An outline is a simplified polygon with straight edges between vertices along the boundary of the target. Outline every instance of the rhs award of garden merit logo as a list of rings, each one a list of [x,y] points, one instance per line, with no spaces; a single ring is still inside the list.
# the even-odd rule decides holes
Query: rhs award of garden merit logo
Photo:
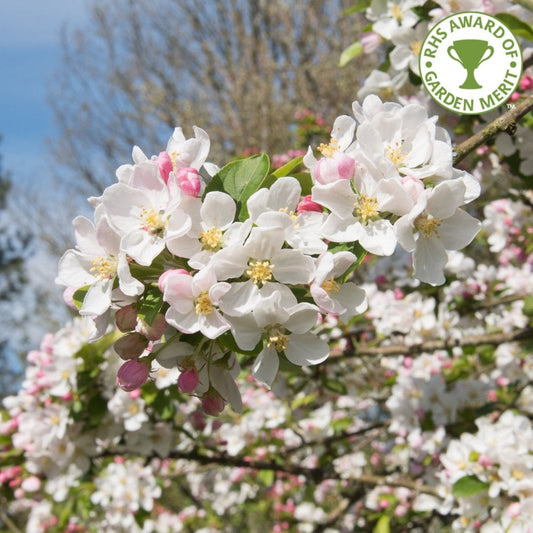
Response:
[[[479,12],[460,12],[449,16],[442,20],[431,29],[421,47],[419,58],[420,74],[425,88],[436,102],[454,112],[461,114],[481,114],[496,108],[507,102],[520,80],[522,69],[522,55],[518,41],[509,29],[498,18]]]

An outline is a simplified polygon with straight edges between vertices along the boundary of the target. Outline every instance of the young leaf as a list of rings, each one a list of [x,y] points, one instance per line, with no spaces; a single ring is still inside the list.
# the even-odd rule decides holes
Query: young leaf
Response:
[[[373,530],[373,533],[390,533],[390,520],[389,516],[385,515],[382,515],[377,522]]]
[[[499,13],[494,15],[504,24],[509,28],[514,35],[533,41],[533,30],[530,25],[524,22],[513,15],[506,13]]]
[[[289,176],[291,171],[303,162],[303,156],[299,156],[289,161],[285,164],[272,173],[276,178],[282,177]]]
[[[164,303],[162,293],[155,287],[149,287],[146,291],[138,312],[138,317],[149,325],[152,325],[157,315],[161,310]]]
[[[454,483],[452,487],[452,492],[454,496],[461,498],[468,497],[472,496],[481,491],[485,490],[489,487],[489,483],[481,481],[474,475],[469,475],[461,478]]]
[[[360,42],[356,41],[349,46],[341,53],[338,65],[339,67],[343,67],[347,64],[352,60],[363,52],[363,48]]]
[[[90,287],[90,285],[81,288],[75,291],[75,292],[72,297],[74,305],[75,305],[78,310],[80,310],[83,304],[86,295]]]

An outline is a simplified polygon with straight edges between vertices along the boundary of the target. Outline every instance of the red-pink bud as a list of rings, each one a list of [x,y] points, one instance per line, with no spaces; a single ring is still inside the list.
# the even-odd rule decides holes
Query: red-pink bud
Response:
[[[196,169],[189,167],[181,167],[175,171],[177,181],[180,188],[184,194],[188,196],[192,196],[196,197],[199,193],[201,188],[201,183],[198,172]]]
[[[137,322],[137,312],[136,308],[132,305],[128,305],[116,311],[115,317],[115,321],[118,329],[122,332],[127,332],[132,331],[135,329]]]
[[[215,392],[210,392],[202,398],[202,408],[206,414],[213,416],[217,416],[223,411],[225,407],[225,403],[221,396]]]
[[[194,368],[190,368],[180,373],[177,382],[178,387],[181,392],[186,393],[192,393],[198,385],[199,381],[199,376]]]
[[[148,345],[148,339],[144,336],[136,332],[134,333],[129,333],[120,338],[114,343],[113,347],[115,351],[121,358],[126,360],[131,359],[137,359],[144,351]]]
[[[149,374],[149,369],[148,365],[137,360],[128,360],[119,369],[117,373],[117,385],[125,391],[129,392],[139,388],[148,380]]]
[[[160,174],[163,180],[167,183],[169,174],[173,169],[173,165],[172,160],[170,156],[167,152],[163,151],[157,156],[156,161],[159,168]]]
[[[521,78],[520,83],[520,88],[525,91],[529,90],[533,88],[533,80],[530,76],[526,75],[525,75]]]
[[[297,213],[299,214],[303,212],[307,212],[311,211],[316,212],[322,212],[323,210],[322,206],[311,199],[312,197],[311,195],[307,195],[302,198],[297,207]]]

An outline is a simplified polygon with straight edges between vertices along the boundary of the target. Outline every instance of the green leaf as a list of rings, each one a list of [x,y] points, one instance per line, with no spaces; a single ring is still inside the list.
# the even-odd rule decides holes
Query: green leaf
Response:
[[[509,28],[514,35],[533,41],[533,30],[530,25],[524,22],[513,15],[506,13],[499,13],[494,15],[504,24]]]
[[[273,470],[260,470],[257,475],[258,479],[264,483],[264,485],[269,487],[273,485],[275,478],[275,474]]]
[[[340,381],[336,379],[328,378],[324,378],[323,383],[326,388],[335,393],[343,395],[348,393],[345,385]]]
[[[455,497],[463,498],[472,496],[479,492],[485,490],[489,487],[489,483],[481,481],[474,475],[469,475],[461,478],[454,483],[452,487],[452,492]]]
[[[366,10],[370,5],[371,4],[371,0],[356,0],[351,8],[347,9],[343,14],[345,15],[354,13]]]
[[[83,304],[86,295],[91,285],[87,285],[75,291],[72,298],[74,304],[78,310],[80,310]]]
[[[363,48],[360,42],[356,41],[349,46],[345,49],[343,51],[340,56],[338,66],[343,67],[356,57],[360,55],[363,51]]]
[[[160,390],[155,399],[152,403],[152,407],[162,420],[167,420],[171,419],[174,415],[176,411],[174,403],[172,399],[169,395],[165,394],[165,390]]]
[[[284,165],[272,173],[276,178],[285,177],[289,175],[292,170],[302,163],[303,159],[303,156],[299,156],[289,161]]]
[[[157,315],[161,310],[163,305],[164,305],[163,296],[158,288],[152,286],[145,291],[138,313],[138,317],[149,325],[152,325]]]
[[[526,316],[531,317],[533,316],[533,296],[529,295],[525,297],[524,302],[523,309],[522,311]]]
[[[246,202],[250,196],[258,190],[265,181],[269,173],[270,167],[270,162],[267,154],[261,154],[246,158],[233,161],[224,166],[210,182],[206,188],[206,193],[216,190],[221,190],[227,193],[237,202],[239,209],[238,219],[244,221],[248,216]]]
[[[301,187],[301,195],[303,196],[310,195],[313,184],[312,182],[311,175],[307,172],[300,172],[298,173],[294,173],[292,177],[296,178],[299,182]]]
[[[377,522],[373,530],[373,533],[390,533],[390,520],[389,516],[385,515],[382,515]]]

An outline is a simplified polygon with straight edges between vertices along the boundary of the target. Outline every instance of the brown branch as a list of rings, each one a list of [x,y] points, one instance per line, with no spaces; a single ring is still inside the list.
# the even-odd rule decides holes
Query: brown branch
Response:
[[[214,464],[219,466],[248,468],[254,470],[267,470],[292,475],[300,475],[319,483],[328,479],[340,480],[344,478],[331,467],[320,467],[314,468],[291,464],[280,464],[274,461],[261,461],[223,454],[206,455],[196,450],[185,452],[174,450],[167,457],[171,459],[181,459],[196,462],[203,465]],[[414,480],[369,474],[362,474],[354,478],[350,478],[351,481],[365,485],[377,486],[381,485],[406,488],[420,492],[438,496],[437,488],[421,484]]]
[[[508,342],[520,341],[533,338],[533,328],[528,327],[508,333],[496,333],[473,336],[461,340],[455,339],[428,341],[414,345],[397,344],[393,345],[375,347],[360,345],[342,354],[330,356],[330,360],[334,360],[342,358],[358,356],[390,356],[403,355],[407,354],[412,355],[450,349],[456,347],[474,347],[482,345],[491,345],[496,346]]]
[[[517,124],[520,120],[523,117],[533,109],[533,95],[529,95],[522,101],[479,131],[474,135],[456,147],[453,162],[455,166],[466,157],[471,152],[501,132],[506,132],[513,136]]]

